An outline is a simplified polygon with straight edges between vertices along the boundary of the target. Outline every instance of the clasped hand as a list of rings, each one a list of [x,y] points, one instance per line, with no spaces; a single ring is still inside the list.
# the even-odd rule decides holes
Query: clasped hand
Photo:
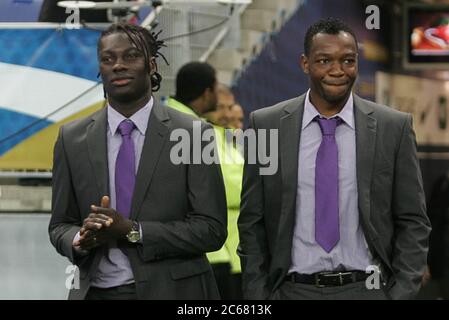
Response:
[[[101,206],[90,205],[92,211],[87,218],[83,221],[83,225],[80,230],[80,238],[72,244],[75,246],[83,250],[90,250],[106,243],[112,240],[124,239],[126,235],[132,228],[132,224],[131,220],[126,219],[119,213],[110,207],[110,200],[108,196],[103,196],[101,200]]]

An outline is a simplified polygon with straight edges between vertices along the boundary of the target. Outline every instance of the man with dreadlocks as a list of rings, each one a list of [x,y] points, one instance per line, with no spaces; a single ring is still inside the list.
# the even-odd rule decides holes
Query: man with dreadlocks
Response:
[[[52,216],[49,227],[50,240],[60,254],[66,257],[80,269],[68,299],[219,299],[217,287],[205,253],[220,249],[226,238],[226,203],[223,182],[218,165],[194,164],[174,164],[170,159],[170,151],[175,142],[169,140],[170,132],[179,127],[193,133],[192,118],[169,108],[160,107],[151,94],[159,88],[161,77],[157,72],[156,60],[163,42],[145,28],[126,24],[117,24],[110,27],[101,34],[98,44],[98,55],[100,71],[108,106],[87,118],[62,126],[54,151]],[[204,122],[201,129],[211,128]]]

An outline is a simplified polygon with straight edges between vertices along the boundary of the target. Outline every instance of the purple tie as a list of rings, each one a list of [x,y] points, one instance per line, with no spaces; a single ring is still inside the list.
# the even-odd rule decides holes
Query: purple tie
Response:
[[[116,210],[125,218],[129,218],[131,209],[131,204],[135,182],[135,152],[134,143],[132,139],[131,134],[135,127],[134,123],[130,120],[123,120],[119,125],[118,130],[122,137],[122,143],[119,150],[116,161],[115,172],[116,203]]]
[[[337,118],[328,119],[322,118],[316,118],[320,126],[322,134],[322,140],[317,153],[315,172],[315,238],[318,244],[328,253],[333,249],[340,239],[339,226],[339,200],[338,179],[339,175],[338,164],[338,148],[336,142],[335,135],[336,127],[341,123],[341,119]]]

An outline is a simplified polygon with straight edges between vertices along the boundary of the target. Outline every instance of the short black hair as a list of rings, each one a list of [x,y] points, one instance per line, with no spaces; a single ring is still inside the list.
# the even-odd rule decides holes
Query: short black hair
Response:
[[[149,72],[150,58],[152,57],[156,58],[161,56],[168,65],[168,63],[164,55],[160,53],[160,49],[165,46],[163,40],[158,40],[158,36],[161,32],[156,33],[152,32],[145,28],[140,26],[126,23],[117,23],[111,25],[101,33],[97,45],[97,50],[99,51],[101,39],[108,35],[116,33],[122,33],[126,34],[131,42],[143,53],[145,61],[145,67]],[[162,76],[156,71],[151,77],[151,84],[153,93],[160,88],[160,84],[162,80]]]
[[[203,62],[189,62],[180,68],[176,77],[176,90],[175,99],[185,104],[189,104],[194,100],[202,95],[207,88],[212,89],[216,82],[216,71],[210,64]]]
[[[349,26],[339,19],[330,17],[325,19],[321,19],[309,27],[306,33],[304,41],[304,52],[307,57],[310,52],[311,47],[313,38],[316,34],[321,33],[327,34],[336,35],[343,31],[348,33],[352,35],[354,39],[357,47],[357,39],[355,34],[353,30]]]

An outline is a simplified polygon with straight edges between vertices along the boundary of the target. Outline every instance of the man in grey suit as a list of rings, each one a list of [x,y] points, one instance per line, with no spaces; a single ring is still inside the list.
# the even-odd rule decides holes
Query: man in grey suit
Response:
[[[430,227],[426,212],[422,181],[416,151],[416,143],[410,115],[362,99],[351,92],[357,73],[357,42],[353,31],[340,20],[329,18],[317,22],[308,29],[304,43],[305,52],[301,57],[301,64],[310,81],[310,90],[304,95],[251,113],[250,128],[279,130],[278,140],[280,168],[274,175],[260,175],[261,164],[245,163],[241,210],[239,222],[240,243],[239,252],[242,262],[244,295],[250,299],[412,299],[417,292],[426,264]],[[373,275],[368,270],[378,270]]]
[[[200,164],[173,164],[169,153],[175,142],[169,138],[172,131],[178,128],[186,129],[192,138],[193,119],[169,108],[158,105],[152,96],[152,91],[157,90],[161,80],[155,60],[163,43],[147,30],[138,26],[119,24],[108,28],[99,38],[98,53],[100,69],[108,106],[89,117],[69,123],[61,128],[54,152],[53,183],[53,212],[49,227],[50,240],[58,252],[79,267],[80,287],[70,290],[69,299],[216,299],[220,296],[205,252],[218,250],[224,243],[227,235],[225,191],[219,166]],[[202,130],[207,128],[208,124],[202,124]]]

